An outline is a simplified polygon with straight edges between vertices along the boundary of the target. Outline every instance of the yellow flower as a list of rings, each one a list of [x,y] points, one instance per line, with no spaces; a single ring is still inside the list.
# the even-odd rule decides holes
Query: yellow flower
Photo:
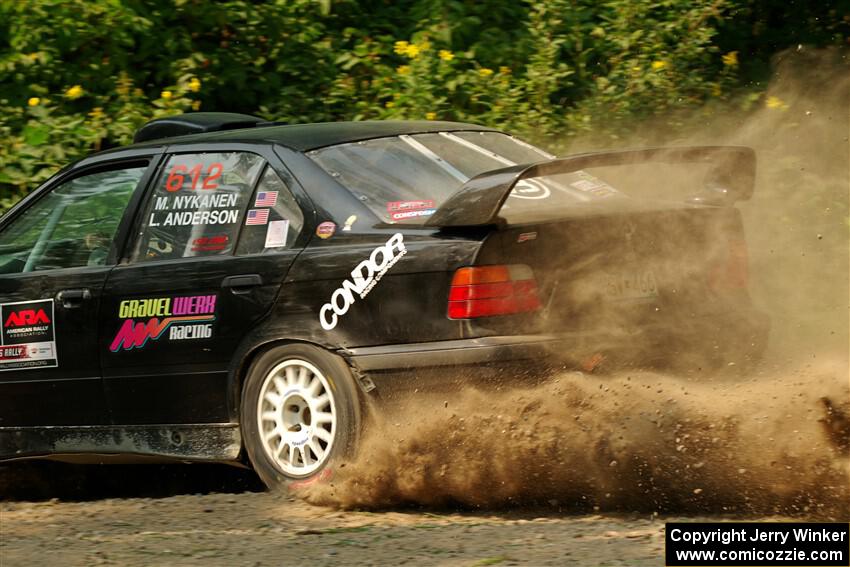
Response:
[[[168,100],[172,98],[172,93],[168,90],[163,90],[159,96],[163,99]]]
[[[395,105],[396,104],[392,101],[387,101],[385,104],[385,108],[387,108],[389,109],[394,107]]]
[[[407,51],[409,44],[407,41],[396,41],[394,45],[394,52],[399,55],[405,55]]]
[[[79,85],[75,85],[66,90],[65,95],[68,99],[74,100],[79,98],[84,94],[83,88]]]
[[[788,108],[785,102],[780,99],[779,97],[775,96],[771,96],[766,99],[766,107],[769,109],[780,109],[785,110]]]
[[[426,51],[430,49],[431,47],[431,43],[426,39],[421,42],[418,46],[419,51]]]
[[[190,91],[195,92],[199,92],[201,88],[201,82],[198,78],[194,77],[189,81],[188,87]]]
[[[42,100],[38,97],[30,97],[27,102],[28,106],[33,107],[38,106]]]
[[[451,51],[447,50],[440,50],[439,53],[439,58],[442,60],[447,62],[453,60],[454,56],[454,55]]]
[[[127,77],[122,77],[117,81],[116,92],[121,96],[125,96],[129,94],[132,83]]]
[[[493,74],[493,70],[488,68],[481,68],[477,71],[481,77],[487,77]]]
[[[511,71],[510,67],[504,66],[500,66],[499,69],[499,73],[503,75],[507,75],[511,73]]]
[[[653,70],[657,70],[655,71],[661,70],[667,67],[667,62],[659,60],[652,62],[651,66]]]
[[[415,59],[419,55],[420,51],[420,47],[415,44],[408,45],[406,50],[405,55],[411,59]]]
[[[197,100],[192,102],[192,108],[194,111],[198,111],[201,107],[201,101]]]
[[[405,75],[409,74],[411,69],[409,65],[404,65],[397,67],[396,72],[401,75]]]
[[[100,107],[96,107],[90,112],[89,113],[89,117],[95,120],[100,119],[103,115],[103,109]]]
[[[437,116],[436,113],[432,112],[427,112],[425,116],[427,120],[435,120]]]
[[[713,84],[711,94],[716,97],[720,96],[722,93],[721,87],[717,84]]]
[[[722,56],[723,65],[733,67],[738,65],[738,51],[732,51]]]

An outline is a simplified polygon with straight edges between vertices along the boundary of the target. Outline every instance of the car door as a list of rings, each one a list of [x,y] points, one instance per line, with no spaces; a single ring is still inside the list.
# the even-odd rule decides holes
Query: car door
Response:
[[[282,167],[273,168],[268,162],[275,154],[262,155],[248,150],[211,149],[206,151],[174,151],[166,157],[142,208],[141,220],[125,261],[111,272],[104,293],[100,355],[107,399],[116,425],[228,423],[227,374],[233,353],[251,327],[270,310],[287,271],[308,238],[303,232],[304,214],[290,191],[295,182]]]
[[[33,426],[93,425],[109,423],[97,353],[98,336],[97,317],[105,281],[116,260],[122,239],[128,229],[134,204],[140,195],[155,158],[151,156],[131,161],[97,165],[67,172],[27,202],[23,210],[13,211],[0,230],[0,402],[0,427]]]

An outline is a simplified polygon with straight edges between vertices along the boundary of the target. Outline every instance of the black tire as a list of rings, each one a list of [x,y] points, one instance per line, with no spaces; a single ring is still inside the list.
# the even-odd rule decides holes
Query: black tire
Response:
[[[308,481],[329,476],[336,464],[353,455],[361,424],[359,390],[350,369],[342,358],[320,348],[304,344],[289,344],[269,348],[256,357],[249,369],[243,385],[240,412],[243,443],[253,467],[268,488],[283,486],[292,481]],[[315,395],[314,375],[323,388]],[[308,386],[301,377],[302,367],[308,377]],[[328,413],[334,414],[334,422],[328,423]],[[297,383],[292,378],[292,372],[300,375]],[[326,393],[329,401],[326,405],[322,400]],[[285,389],[281,393],[281,381]]]

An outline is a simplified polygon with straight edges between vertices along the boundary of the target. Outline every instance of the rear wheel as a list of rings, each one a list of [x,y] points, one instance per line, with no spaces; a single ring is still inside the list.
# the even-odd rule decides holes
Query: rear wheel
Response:
[[[312,479],[331,470],[335,462],[352,454],[360,425],[358,391],[350,369],[341,358],[314,346],[297,344],[274,347],[262,353],[252,364],[243,387],[241,406],[243,441],[254,469],[266,485],[272,487],[294,480]]]

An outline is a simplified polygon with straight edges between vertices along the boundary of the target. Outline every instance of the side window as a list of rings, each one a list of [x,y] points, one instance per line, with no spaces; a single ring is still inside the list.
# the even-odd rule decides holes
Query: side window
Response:
[[[135,167],[98,172],[74,178],[57,186],[26,210],[0,234],[0,273],[18,273],[54,269],[105,265],[119,225],[132,195],[147,169],[147,164],[142,163]]]
[[[255,154],[244,152],[214,153],[181,154],[172,156],[159,174],[142,219],[142,225],[133,257],[133,262],[140,262],[228,254],[235,248],[235,242],[257,178],[265,161]]]
[[[247,214],[237,250],[238,255],[267,253],[291,247],[302,230],[304,218],[300,208],[285,183],[273,169],[267,166],[258,185]]]

